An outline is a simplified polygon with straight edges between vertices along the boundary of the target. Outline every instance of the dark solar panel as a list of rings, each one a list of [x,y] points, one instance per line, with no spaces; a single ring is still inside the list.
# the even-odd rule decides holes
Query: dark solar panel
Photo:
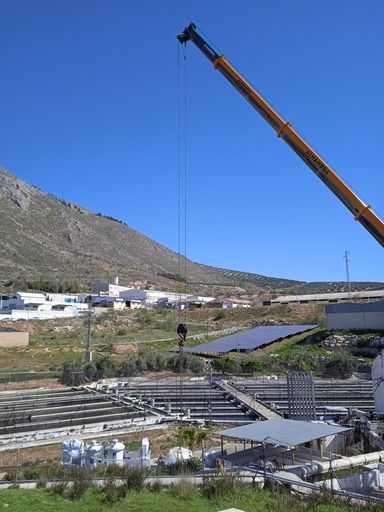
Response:
[[[214,341],[193,347],[185,348],[183,352],[198,353],[225,353],[238,350],[253,350],[262,346],[270,344],[280,339],[307,331],[317,327],[316,325],[291,325],[289,326],[262,326],[251,329],[244,332],[240,332]]]

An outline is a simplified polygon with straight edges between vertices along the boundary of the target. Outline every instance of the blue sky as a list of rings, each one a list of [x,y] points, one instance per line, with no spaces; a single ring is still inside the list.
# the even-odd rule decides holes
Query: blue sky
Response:
[[[274,106],[376,212],[383,218],[384,104],[383,100],[384,4],[381,0],[295,0],[193,1],[170,0],[0,0],[0,116],[1,120],[0,165],[45,191],[119,219],[170,248],[177,250],[177,177],[178,33],[193,20],[247,79]],[[192,44],[187,45],[187,256],[196,262],[268,275],[315,281],[345,280],[344,250],[351,251],[351,280],[383,280],[382,263],[383,249],[306,166],[210,64]]]

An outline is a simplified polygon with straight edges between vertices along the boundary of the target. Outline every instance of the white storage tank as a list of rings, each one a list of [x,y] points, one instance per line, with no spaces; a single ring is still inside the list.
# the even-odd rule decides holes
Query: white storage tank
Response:
[[[141,456],[143,459],[148,458],[150,458],[150,454],[149,439],[146,437],[142,439],[141,448]]]
[[[104,446],[104,458],[106,464],[114,464],[123,465],[124,461],[124,453],[125,445],[114,438],[110,443],[106,443]]]
[[[141,467],[150,467],[151,463],[151,454],[149,442],[149,439],[145,437],[142,440],[140,454]]]
[[[94,439],[90,444],[86,446],[85,450],[84,461],[86,467],[97,467],[103,463],[103,446],[96,441]]]
[[[193,458],[193,454],[191,450],[183,447],[175,447],[170,449],[168,455],[165,460],[165,465],[169,465],[184,462]]]
[[[82,458],[84,451],[84,445],[83,441],[75,439],[71,439],[62,442],[62,451],[61,464],[68,466],[82,466]]]

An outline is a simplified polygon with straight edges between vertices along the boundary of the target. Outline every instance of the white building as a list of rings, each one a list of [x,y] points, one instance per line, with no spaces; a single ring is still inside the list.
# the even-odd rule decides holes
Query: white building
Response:
[[[0,320],[41,320],[55,318],[63,318],[72,317],[88,311],[88,305],[80,301],[79,296],[64,294],[50,294],[26,292],[18,292],[14,295],[1,295],[0,302]]]
[[[120,286],[118,277],[114,278],[114,283],[109,283],[109,281],[105,280],[96,281],[92,283],[91,294],[112,296],[119,297],[119,294],[124,291],[133,289],[133,286]]]
[[[153,305],[161,301],[166,299],[170,302],[178,303],[191,301],[198,302],[202,304],[208,303],[214,299],[214,297],[196,296],[189,294],[165,291],[151,290],[130,289],[125,291],[120,292],[120,297],[124,299],[126,302],[133,301],[142,301],[149,305]]]
[[[92,297],[92,306],[94,307],[107,308],[111,308],[115,310],[121,310],[125,309],[126,305],[124,300],[122,298],[113,296],[108,296],[102,295],[100,296]]]

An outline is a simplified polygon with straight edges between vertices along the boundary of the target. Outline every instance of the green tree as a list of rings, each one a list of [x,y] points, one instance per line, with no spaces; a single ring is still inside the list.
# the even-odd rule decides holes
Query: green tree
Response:
[[[246,360],[242,360],[240,363],[241,371],[245,373],[251,373],[252,375],[256,372],[257,372],[261,371],[262,367],[262,366],[261,362],[253,359],[250,359]]]
[[[212,360],[212,365],[215,371],[219,371],[223,374],[228,373],[230,374],[235,373],[236,369],[236,362],[228,357],[223,357],[221,358],[217,358]]]

